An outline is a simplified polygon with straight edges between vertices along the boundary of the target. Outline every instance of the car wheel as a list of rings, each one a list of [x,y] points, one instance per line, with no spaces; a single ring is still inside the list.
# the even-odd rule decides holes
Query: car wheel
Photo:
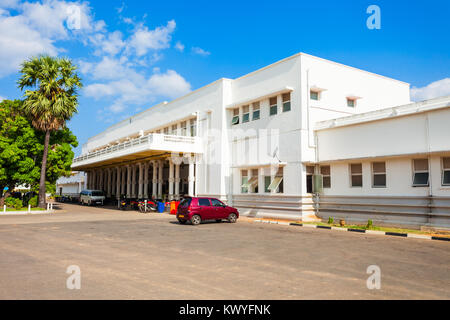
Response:
[[[191,221],[190,219],[192,225],[198,225],[200,224],[202,219],[201,218],[199,215],[194,215],[193,217],[192,215]]]
[[[178,222],[181,224],[186,224],[187,221],[185,220],[178,219]]]
[[[237,215],[235,213],[231,213],[228,217],[228,221],[231,223],[235,223],[237,220]]]

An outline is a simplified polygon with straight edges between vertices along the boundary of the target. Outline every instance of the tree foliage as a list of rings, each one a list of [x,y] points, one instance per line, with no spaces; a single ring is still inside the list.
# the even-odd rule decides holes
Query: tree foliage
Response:
[[[24,103],[19,100],[3,100],[0,104],[0,191],[3,192],[4,188],[8,187],[11,191],[15,186],[23,184],[30,185],[33,190],[38,190],[40,175],[44,145],[45,133],[37,130],[32,126],[32,121],[24,111],[22,104]],[[72,148],[78,145],[77,139],[67,127],[53,132],[50,137],[46,177],[46,181],[53,185],[59,177],[69,175],[71,171],[71,165],[74,155]],[[3,197],[0,202],[3,206]]]

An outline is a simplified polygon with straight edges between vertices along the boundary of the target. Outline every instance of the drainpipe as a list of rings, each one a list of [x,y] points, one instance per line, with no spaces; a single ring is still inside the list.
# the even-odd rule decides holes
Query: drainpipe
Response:
[[[427,153],[427,158],[429,159],[428,164],[429,176],[429,180],[428,193],[429,191],[428,210],[429,214],[427,224],[430,224],[433,211],[432,209],[433,201],[433,193],[432,189],[433,185],[432,175],[431,166],[431,160],[429,156],[431,153],[431,148],[429,138],[429,116],[430,115],[426,114],[426,124],[425,122],[426,128],[426,133]]]

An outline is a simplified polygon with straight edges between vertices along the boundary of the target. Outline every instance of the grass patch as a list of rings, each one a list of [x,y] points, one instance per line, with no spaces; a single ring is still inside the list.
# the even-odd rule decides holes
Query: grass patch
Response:
[[[21,211],[28,211],[28,208],[22,208],[18,210],[14,208],[6,208],[6,212]],[[39,208],[31,208],[31,211],[44,211],[47,209]],[[2,210],[1,210],[0,213],[4,211]]]

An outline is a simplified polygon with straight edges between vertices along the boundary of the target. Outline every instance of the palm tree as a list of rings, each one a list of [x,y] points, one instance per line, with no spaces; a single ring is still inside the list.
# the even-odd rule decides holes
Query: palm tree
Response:
[[[50,133],[64,127],[66,122],[77,112],[77,90],[82,87],[81,80],[75,71],[77,67],[73,65],[69,59],[53,57],[47,55],[43,55],[38,57],[34,57],[22,63],[20,72],[21,76],[17,83],[20,89],[29,88],[31,90],[25,90],[23,107],[25,111],[31,118],[33,126],[38,130],[45,132],[44,148],[41,169],[39,189],[39,207],[45,208],[45,183],[48,149],[50,137]]]

